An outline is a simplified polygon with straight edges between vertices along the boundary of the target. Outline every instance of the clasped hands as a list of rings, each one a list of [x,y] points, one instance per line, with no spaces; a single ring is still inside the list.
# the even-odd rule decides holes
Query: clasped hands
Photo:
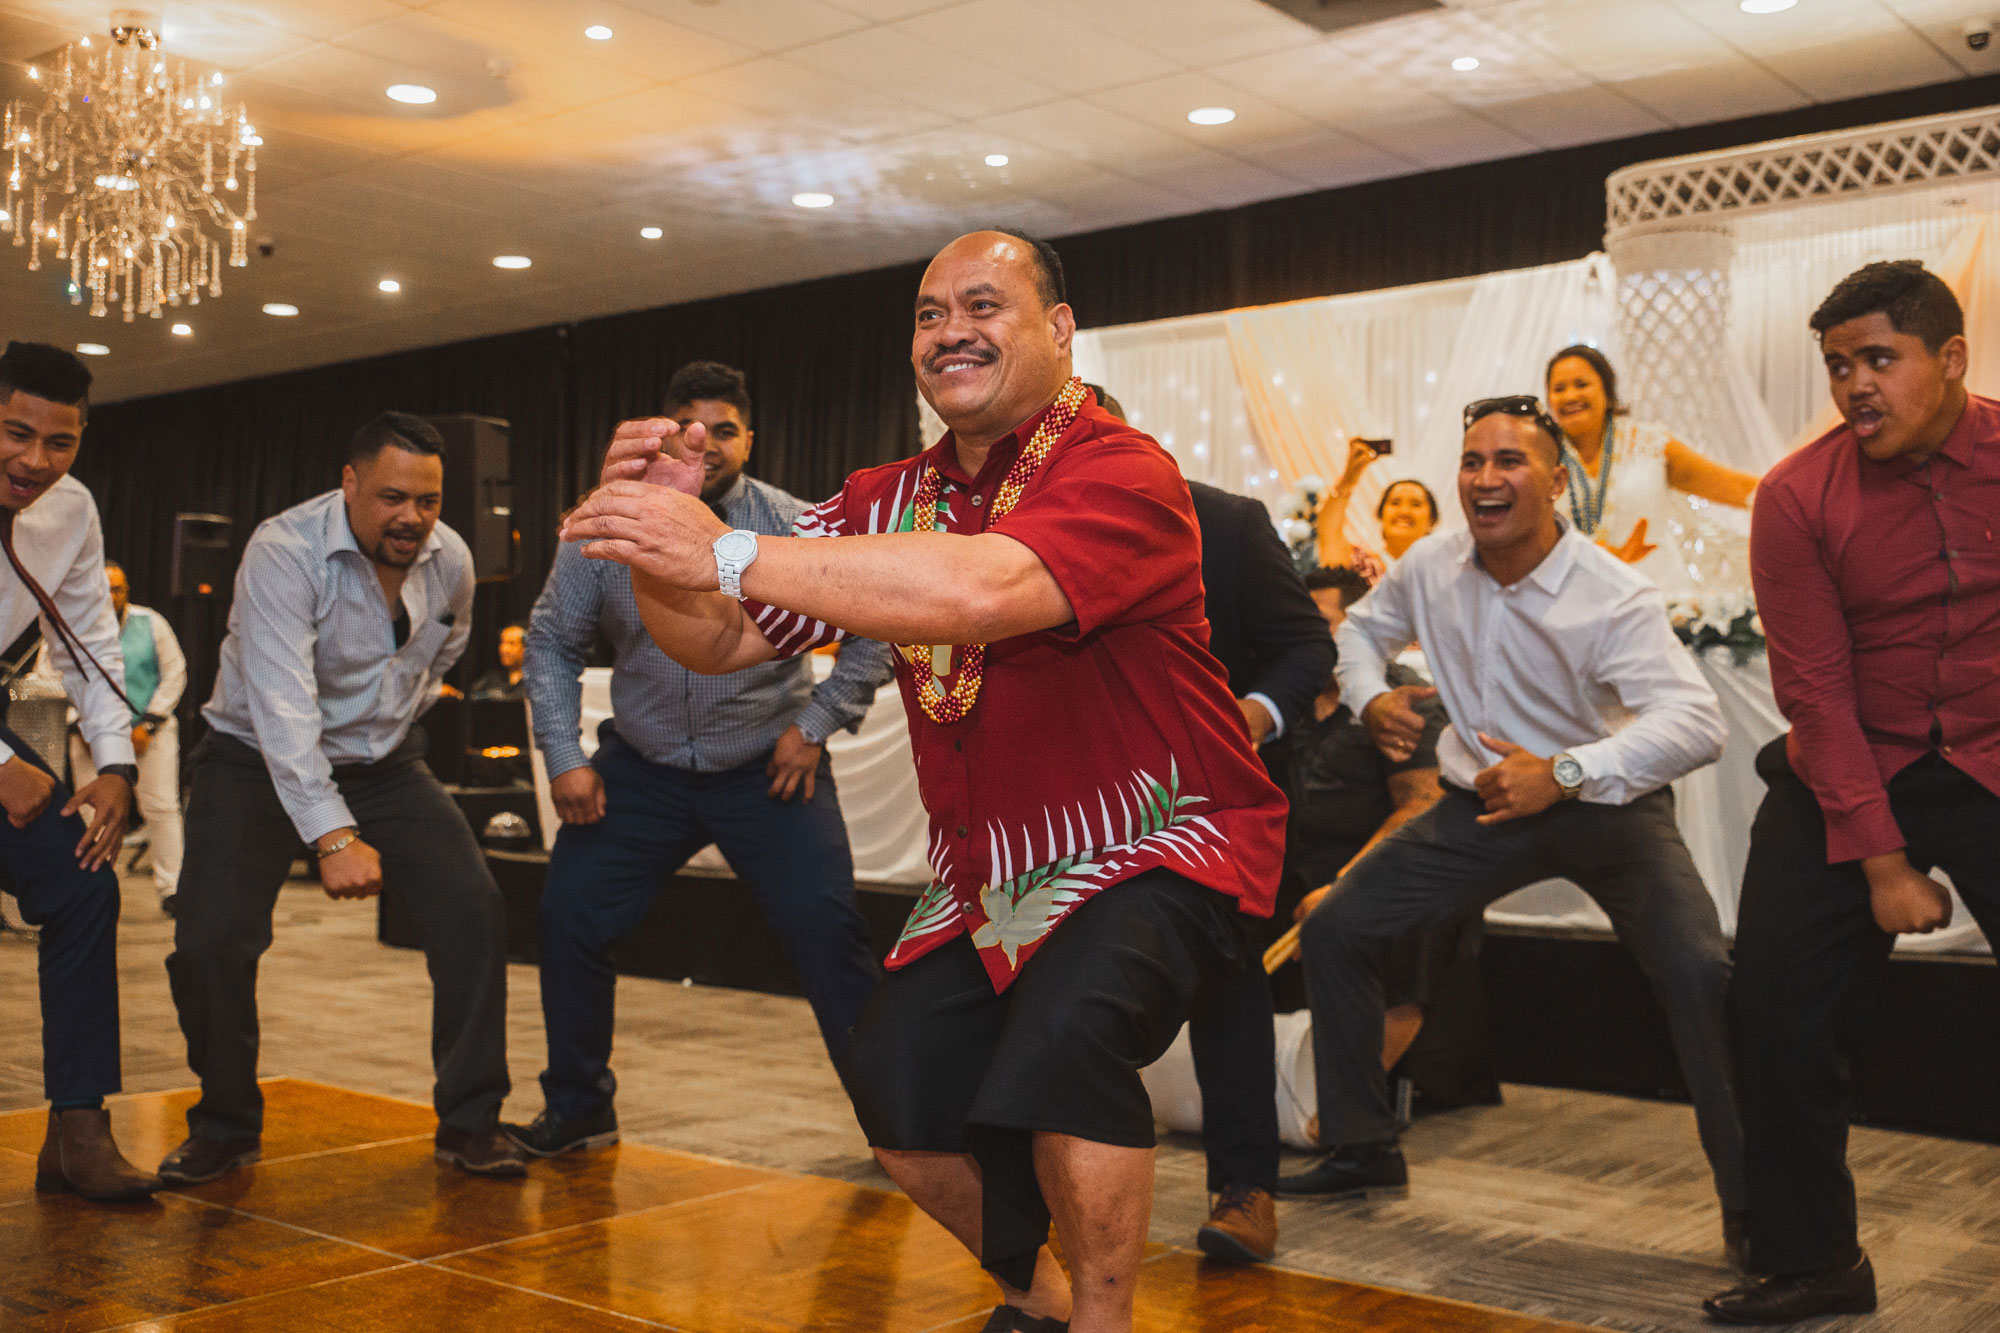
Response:
[[[623,422],[616,428],[598,484],[564,520],[559,537],[565,541],[583,541],[585,557],[616,561],[674,587],[695,591],[714,591],[719,585],[712,543],[729,529],[700,499],[707,428],[699,422],[684,428],[669,418],[649,418]]]
[[[1477,732],[1480,743],[1501,756],[1500,761],[1476,774],[1474,787],[1486,810],[1476,821],[1490,825],[1534,815],[1559,802],[1563,791],[1554,778],[1552,758],[1537,756],[1515,744]],[[1403,686],[1378,695],[1364,707],[1362,718],[1379,750],[1393,762],[1404,762],[1414,754],[1425,730],[1425,720],[1415,703],[1435,697],[1437,691],[1431,687]]]

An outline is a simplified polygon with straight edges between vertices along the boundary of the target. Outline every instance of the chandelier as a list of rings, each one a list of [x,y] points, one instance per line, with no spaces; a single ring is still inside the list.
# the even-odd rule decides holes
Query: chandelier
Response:
[[[221,295],[221,268],[247,266],[247,225],[255,219],[255,149],[261,142],[242,105],[224,107],[221,74],[189,76],[183,64],[170,69],[158,52],[157,20],[149,14],[120,10],[112,15],[110,45],[96,50],[88,37],[64,49],[54,70],[31,66],[28,75],[46,90],[39,108],[19,99],[8,106],[0,130],[0,164],[9,167],[0,201],[0,233],[12,232],[12,245],[29,247],[28,269],[39,271],[44,246],[70,265],[70,301],[79,305],[88,291],[91,316],[103,317],[117,304],[128,323],[139,313],[160,319],[165,308]]]

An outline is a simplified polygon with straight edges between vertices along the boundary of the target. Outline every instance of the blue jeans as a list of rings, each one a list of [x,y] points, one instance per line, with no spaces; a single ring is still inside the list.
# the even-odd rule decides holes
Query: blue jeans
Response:
[[[652,764],[605,724],[593,764],[605,784],[606,814],[594,825],[564,825],[557,834],[540,907],[541,989],[549,1056],[541,1079],[548,1108],[564,1118],[590,1117],[610,1102],[617,1084],[610,1070],[616,975],[610,948],[637,927],[666,881],[695,853],[713,841],[748,887],[800,976],[836,1069],[843,1072],[849,1034],[881,975],[854,900],[852,858],[830,766],[822,759],[812,800],[771,798],[764,760],[712,774]]]
[[[0,867],[27,923],[40,927],[38,955],[45,1093],[51,1101],[80,1101],[120,1091],[119,1012],[116,929],[120,906],[119,882],[109,864],[92,873],[79,867],[75,850],[87,827],[79,815],[62,816],[59,811],[73,793],[59,777],[46,810],[23,829],[0,818]],[[21,759],[48,774],[51,770],[22,739],[0,726],[0,737]]]

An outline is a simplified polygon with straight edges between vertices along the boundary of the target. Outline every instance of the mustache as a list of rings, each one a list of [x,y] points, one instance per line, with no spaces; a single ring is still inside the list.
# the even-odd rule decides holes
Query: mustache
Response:
[[[967,347],[940,348],[925,358],[924,364],[927,371],[936,373],[941,360],[948,357],[974,357],[982,364],[990,364],[997,359],[997,351],[985,348]]]

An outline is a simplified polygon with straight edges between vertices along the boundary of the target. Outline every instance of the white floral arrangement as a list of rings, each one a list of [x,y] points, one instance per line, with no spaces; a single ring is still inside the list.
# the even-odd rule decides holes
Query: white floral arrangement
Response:
[[[1698,653],[1714,647],[1728,647],[1740,663],[1766,647],[1764,631],[1752,592],[1745,587],[1678,594],[1667,599],[1667,613],[1677,635],[1691,650]]]
[[[1276,522],[1277,531],[1291,553],[1294,563],[1303,574],[1318,566],[1316,519],[1328,493],[1328,482],[1316,474],[1306,474],[1297,479],[1281,502],[1281,515]]]

